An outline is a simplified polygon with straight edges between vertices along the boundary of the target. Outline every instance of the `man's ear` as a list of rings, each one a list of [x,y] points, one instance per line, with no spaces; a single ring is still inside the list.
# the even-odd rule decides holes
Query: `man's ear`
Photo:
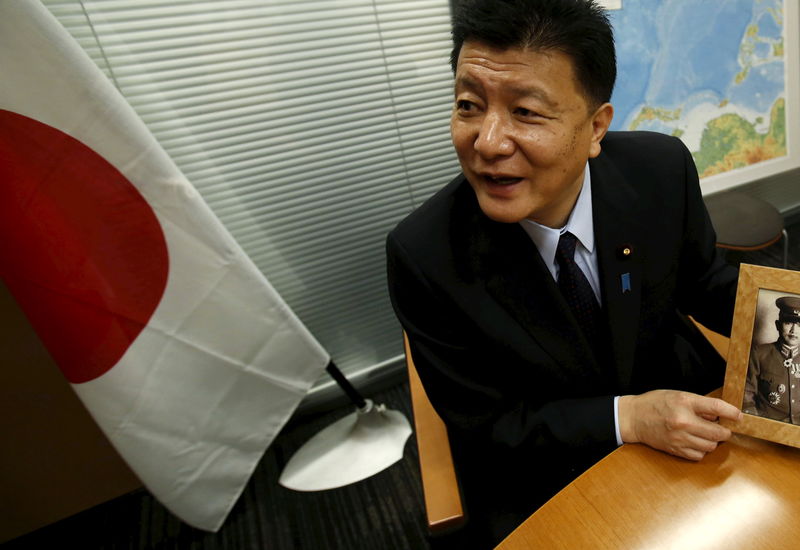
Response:
[[[600,143],[607,132],[612,121],[614,112],[613,106],[607,102],[598,107],[591,117],[592,133],[592,139],[590,145],[589,158],[595,158],[601,153],[601,147]]]

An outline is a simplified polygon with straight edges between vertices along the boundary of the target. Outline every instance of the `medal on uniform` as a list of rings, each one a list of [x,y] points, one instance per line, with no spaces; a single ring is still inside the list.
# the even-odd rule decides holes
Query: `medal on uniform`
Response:
[[[786,386],[784,384],[780,384],[778,387],[778,393],[780,394],[784,394],[786,390]]]
[[[790,369],[791,374],[796,378],[800,378],[800,364],[794,363],[791,357],[784,360],[783,365],[788,369]]]
[[[770,392],[768,395],[768,400],[771,405],[777,405],[781,402],[780,394],[776,392]]]

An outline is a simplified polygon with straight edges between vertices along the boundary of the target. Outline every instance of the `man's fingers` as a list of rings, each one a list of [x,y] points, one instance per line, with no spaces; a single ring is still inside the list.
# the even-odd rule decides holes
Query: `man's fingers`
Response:
[[[693,449],[704,454],[712,452],[718,447],[718,440],[711,440],[690,434],[688,434],[686,443],[684,447]]]
[[[666,390],[656,390],[636,396],[623,396],[619,402],[620,429],[624,442],[642,442],[656,448],[686,459],[696,461],[701,460],[706,454],[715,450],[719,442],[727,441],[731,436],[731,430],[721,425],[717,421],[720,417],[735,420],[740,419],[741,413],[735,406],[719,399],[705,397],[685,392]]]
[[[696,462],[702,460],[706,453],[693,448],[687,447],[679,448],[674,450],[671,454]]]
[[[683,443],[675,445],[667,449],[670,453],[683,458],[694,461],[699,461],[707,454],[714,451],[717,447],[718,443],[714,441],[710,441],[690,434],[685,434]]]
[[[715,421],[718,416],[730,414],[729,408],[733,409],[738,416],[739,410],[724,401],[712,398],[708,398],[688,393],[681,393],[679,403],[684,404],[671,411],[667,423],[667,427],[671,432],[692,435],[705,440],[716,442],[729,440],[732,432]]]
[[[716,442],[727,441],[731,436],[731,430],[716,423],[698,418],[695,424],[686,429],[688,433],[704,440]]]
[[[730,420],[737,421],[741,419],[742,413],[738,408],[720,399],[701,396],[697,396],[694,406],[695,413],[704,417],[709,416],[729,419]]]

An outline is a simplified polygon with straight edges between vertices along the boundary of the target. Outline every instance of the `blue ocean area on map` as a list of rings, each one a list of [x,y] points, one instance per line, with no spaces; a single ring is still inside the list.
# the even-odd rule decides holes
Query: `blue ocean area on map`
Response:
[[[772,44],[780,40],[782,29],[769,10],[782,11],[781,0],[666,0],[659,2],[651,0],[623,0],[623,9],[609,12],[616,34],[619,76],[612,101],[615,107],[614,129],[629,129],[635,123],[638,128],[673,133],[698,125],[700,116],[712,116],[713,109],[726,107],[753,119],[769,117],[769,111],[784,91],[783,57],[776,54]],[[642,108],[659,109],[661,116],[642,116]],[[699,141],[699,133],[695,128],[694,134],[683,137]],[[672,111],[673,120],[663,116],[664,111]],[[694,111],[699,105],[704,109]]]
[[[782,30],[780,26],[776,23],[774,18],[768,12],[762,12],[757,21],[759,28],[759,34],[765,37],[775,39],[780,38]]]
[[[768,110],[784,87],[784,79],[783,66],[778,63],[772,63],[754,68],[751,72],[750,76],[737,86],[732,86],[727,94],[731,102],[762,112]]]

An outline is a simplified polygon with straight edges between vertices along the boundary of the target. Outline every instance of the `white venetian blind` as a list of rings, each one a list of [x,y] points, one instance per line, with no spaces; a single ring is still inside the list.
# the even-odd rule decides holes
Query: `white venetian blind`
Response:
[[[448,135],[451,94],[449,16],[448,0],[215,0],[42,0],[113,81],[247,253],[340,366],[349,376],[396,363],[401,355],[401,333],[390,306],[385,283],[384,239],[387,232],[407,213],[459,171]]]

